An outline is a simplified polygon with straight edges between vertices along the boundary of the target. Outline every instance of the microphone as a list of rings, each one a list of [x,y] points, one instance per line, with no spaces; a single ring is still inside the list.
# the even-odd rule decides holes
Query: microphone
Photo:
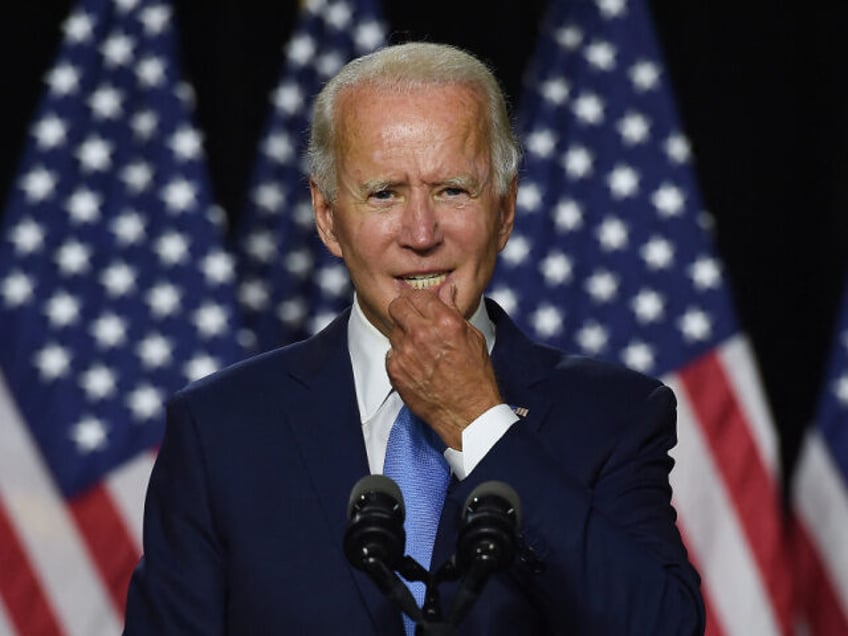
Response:
[[[497,481],[488,481],[479,485],[471,492],[464,505],[456,557],[459,565],[466,573],[451,606],[449,623],[457,626],[465,617],[491,575],[510,567],[517,550],[518,534],[521,518],[520,499],[515,490],[505,483]]]
[[[421,611],[408,588],[394,572],[401,567],[404,558],[405,542],[406,537],[404,527],[405,510],[401,491],[394,481],[382,475],[368,475],[359,480],[352,489],[348,505],[348,523],[343,542],[344,553],[353,566],[366,572],[385,596],[417,623],[421,618]]]

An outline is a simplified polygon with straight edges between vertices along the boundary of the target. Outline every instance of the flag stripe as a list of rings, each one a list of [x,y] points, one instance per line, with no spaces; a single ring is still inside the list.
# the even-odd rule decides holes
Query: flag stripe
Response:
[[[62,634],[56,618],[32,567],[14,531],[1,501],[0,502],[0,574],[0,596],[8,609],[12,620],[17,627],[18,631],[36,636],[50,636]],[[11,634],[11,627],[7,631],[3,626],[3,620],[0,620],[0,634]],[[4,616],[0,610],[0,619]]]
[[[11,619],[8,615],[4,606],[2,593],[0,593],[0,634],[11,635],[15,633],[13,630]],[[51,636],[48,634],[44,636]],[[0,577],[2,577],[1,573]]]
[[[705,636],[724,636],[725,632],[717,615],[714,609],[714,604],[710,596],[709,590],[702,586],[701,591],[705,606]],[[695,554],[690,550],[688,553],[689,560],[699,573],[703,572],[702,568]],[[685,525],[682,520],[678,519],[678,528],[685,545],[689,546]]]
[[[155,451],[149,451],[142,454],[118,468],[110,474],[105,483],[113,503],[118,509],[122,518],[126,521],[126,528],[132,539],[134,546],[140,547],[142,543],[143,512],[146,489],[155,459]]]
[[[736,512],[742,524],[749,546],[765,583],[783,633],[789,633],[792,619],[792,599],[791,578],[781,575],[786,569],[783,547],[782,514],[777,485],[767,468],[734,390],[724,373],[724,369],[718,356],[711,352],[685,367],[680,374],[683,386],[703,428],[708,445],[715,458],[723,479],[728,485]]]
[[[803,594],[805,601],[804,621],[809,624],[810,633],[823,635],[838,634],[848,634],[848,616],[845,605],[840,605],[837,593],[844,595],[846,591],[844,587],[835,586],[828,572],[828,568],[822,560],[812,542],[811,538],[800,523],[793,529],[795,534],[798,569],[798,579],[803,585]],[[844,536],[840,543],[845,544]]]
[[[46,472],[44,464],[31,439],[9,392],[4,378],[0,375],[0,455],[0,500],[5,502],[7,515],[36,576],[41,582],[44,594],[49,598],[59,622],[70,636],[105,636],[120,633],[120,625],[98,574],[94,571],[86,549],[79,536],[76,525],[69,516],[63,499]]]
[[[107,489],[101,484],[91,489],[71,502],[69,508],[74,517],[102,579],[109,592],[117,615],[123,617],[126,596],[130,575],[141,554],[140,549],[127,529],[125,520],[121,517],[112,500]]]
[[[678,443],[672,452],[677,464],[670,476],[674,493],[674,504],[680,514],[680,521],[687,538],[687,546],[695,561],[702,564],[701,574],[704,588],[714,605],[713,611],[728,634],[779,634],[777,620],[766,591],[761,575],[754,562],[725,484],[721,477],[715,458],[710,452],[702,425],[686,391],[673,375],[663,379],[675,391],[678,401]]]

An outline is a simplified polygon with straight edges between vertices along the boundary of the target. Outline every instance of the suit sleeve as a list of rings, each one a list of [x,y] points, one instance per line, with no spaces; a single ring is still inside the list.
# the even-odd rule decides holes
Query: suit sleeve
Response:
[[[126,611],[125,636],[184,635],[214,636],[225,633],[225,615],[226,599],[222,550],[215,528],[206,472],[207,462],[195,423],[187,407],[176,397],[169,405],[165,437],[152,472],[145,503],[144,532],[144,555],[130,582]]]
[[[704,629],[704,611],[697,574],[689,563],[675,521],[675,513],[670,501],[669,473],[674,462],[667,453],[676,444],[674,395],[666,386],[657,386],[632,409],[628,423],[601,459],[590,479],[577,479],[558,452],[561,442],[544,431],[557,426],[528,419],[514,425],[462,485],[469,489],[487,479],[500,479],[514,486],[523,500],[523,559],[512,570],[522,590],[527,590],[552,633],[620,634],[701,634]],[[580,445],[567,430],[560,439]]]

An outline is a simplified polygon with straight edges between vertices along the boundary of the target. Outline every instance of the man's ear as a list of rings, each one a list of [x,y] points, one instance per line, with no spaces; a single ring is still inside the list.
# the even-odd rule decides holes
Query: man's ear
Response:
[[[505,194],[501,197],[500,212],[498,219],[498,251],[502,250],[505,246],[512,232],[514,226],[516,207],[518,184],[518,177],[516,176],[509,185]]]
[[[335,256],[341,258],[342,256],[342,250],[335,233],[333,211],[332,204],[321,191],[314,180],[310,178],[309,184],[311,196],[312,205],[319,236],[329,251]]]

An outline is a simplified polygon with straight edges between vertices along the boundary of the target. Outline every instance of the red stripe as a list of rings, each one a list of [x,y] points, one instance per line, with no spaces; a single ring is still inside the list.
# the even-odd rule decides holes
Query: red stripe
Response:
[[[15,533],[6,511],[0,501],[0,569],[0,594],[8,610],[9,615],[17,631],[28,636],[59,636],[63,633],[33,568]]]
[[[794,545],[796,572],[801,600],[802,619],[808,624],[811,636],[829,636],[839,634],[848,634],[848,616],[834,592],[835,588],[824,566],[820,556],[802,523],[797,521],[792,525]]]
[[[118,615],[123,617],[129,580],[133,570],[140,557],[140,551],[128,529],[125,520],[116,508],[109,493],[101,484],[71,501],[70,509],[83,536],[94,562],[105,585],[109,592]]]
[[[717,354],[711,353],[682,369],[680,376],[719,470],[725,482],[748,541],[748,548],[753,555],[783,634],[792,632],[793,602],[793,589],[786,556],[787,538],[784,534],[782,509],[779,489],[769,472],[749,429],[744,413],[726,376]]]
[[[713,606],[708,587],[702,579],[701,587],[701,591],[705,606],[705,610],[706,614],[705,619],[706,624],[704,636],[724,636],[725,632],[720,620],[717,612],[713,610]],[[703,571],[693,550],[689,549],[685,531],[683,527],[684,521],[678,520],[678,527],[683,541],[687,548],[689,560],[695,569],[700,573]]]

